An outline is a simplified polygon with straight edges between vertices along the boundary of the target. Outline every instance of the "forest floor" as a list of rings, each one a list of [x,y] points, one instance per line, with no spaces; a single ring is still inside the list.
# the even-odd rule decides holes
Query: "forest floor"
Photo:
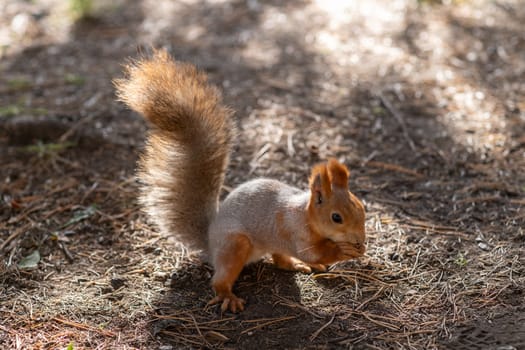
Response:
[[[3,0],[0,9],[0,349],[121,349],[230,348],[453,349],[525,348],[525,31],[525,4],[519,0],[433,2],[410,0],[357,1],[159,0],[96,2],[88,17],[79,19],[59,0]],[[147,127],[142,118],[115,101],[112,79],[122,76],[122,63],[149,51],[154,47],[166,47],[175,58],[197,64],[223,92],[226,102],[235,109],[240,132],[227,177],[225,190],[257,176],[271,177],[305,188],[310,166],[333,155],[351,167],[350,189],[366,203],[368,248],[365,258],[333,265],[327,273],[304,274],[281,271],[265,261],[246,267],[234,289],[247,300],[246,310],[239,314],[221,313],[218,308],[205,306],[213,295],[209,283],[212,270],[148,223],[136,202],[137,184],[133,175]]]

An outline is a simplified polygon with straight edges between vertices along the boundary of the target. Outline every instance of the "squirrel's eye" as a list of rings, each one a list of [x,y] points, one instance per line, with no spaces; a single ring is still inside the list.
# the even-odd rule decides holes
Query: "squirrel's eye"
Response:
[[[343,220],[340,214],[336,213],[333,213],[331,217],[333,222],[338,224],[342,224]]]

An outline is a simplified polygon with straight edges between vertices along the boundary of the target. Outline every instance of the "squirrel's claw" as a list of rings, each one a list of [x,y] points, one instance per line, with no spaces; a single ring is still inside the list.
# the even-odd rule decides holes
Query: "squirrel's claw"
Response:
[[[244,299],[236,297],[233,293],[228,295],[218,295],[209,301],[207,305],[213,305],[222,302],[221,307],[221,311],[224,312],[229,309],[231,312],[236,313],[244,310],[244,304],[246,303]]]

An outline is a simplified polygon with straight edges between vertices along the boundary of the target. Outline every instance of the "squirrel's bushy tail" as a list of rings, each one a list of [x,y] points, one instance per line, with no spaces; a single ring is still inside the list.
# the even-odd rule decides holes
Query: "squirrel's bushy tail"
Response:
[[[138,176],[142,183],[140,201],[152,220],[158,225],[162,233],[172,234],[189,247],[207,250],[207,232],[210,222],[216,214],[220,191],[223,181],[235,132],[235,127],[232,117],[232,111],[223,105],[220,93],[216,88],[208,84],[206,75],[196,69],[193,65],[174,61],[166,51],[158,51],[150,58],[139,59],[126,66],[126,78],[115,80],[118,98],[134,110],[140,113],[153,125],[147,137],[145,150],[139,162]]]

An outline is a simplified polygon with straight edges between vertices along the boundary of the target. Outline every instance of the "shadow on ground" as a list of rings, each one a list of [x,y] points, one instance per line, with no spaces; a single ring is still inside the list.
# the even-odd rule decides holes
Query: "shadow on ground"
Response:
[[[76,23],[67,41],[49,44],[44,41],[2,58],[3,88],[0,102],[7,107],[0,117],[2,153],[2,238],[6,287],[2,295],[2,310],[13,340],[19,328],[45,340],[24,339],[30,344],[64,346],[70,338],[87,347],[106,345],[134,347],[165,345],[196,347],[357,347],[369,344],[383,348],[405,346],[436,347],[436,339],[448,339],[461,324],[517,306],[523,298],[522,257],[524,217],[523,206],[524,93],[524,37],[519,25],[523,13],[504,7],[496,20],[509,19],[500,25],[488,25],[464,15],[459,6],[428,7],[407,3],[402,25],[378,35],[356,17],[349,25],[331,26],[336,18],[307,1],[290,3],[247,1],[206,2],[132,1],[93,20]],[[270,176],[304,187],[311,164],[334,155],[352,166],[351,189],[366,201],[368,211],[369,257],[361,261],[338,264],[325,274],[303,275],[280,271],[263,262],[246,268],[236,286],[236,293],[248,299],[247,310],[239,315],[220,314],[216,307],[205,307],[211,296],[209,267],[183,257],[179,248],[154,232],[135,205],[134,165],[146,130],[141,119],[115,102],[111,79],[119,76],[124,59],[150,47],[167,47],[177,59],[193,62],[209,73],[211,80],[223,89],[226,101],[236,109],[241,132],[226,181],[230,187],[257,176]],[[35,320],[19,303],[41,303],[46,293],[52,296],[36,311],[37,317],[64,330],[60,337],[53,328],[31,327]],[[43,256],[37,271],[17,273],[12,266],[36,248]],[[373,50],[388,41],[385,58]],[[353,47],[360,60],[355,64],[347,46]],[[378,39],[372,47],[364,47],[367,38]],[[330,50],[332,40],[343,46]],[[83,334],[70,335],[84,325]],[[319,48],[325,36],[329,46]]]

